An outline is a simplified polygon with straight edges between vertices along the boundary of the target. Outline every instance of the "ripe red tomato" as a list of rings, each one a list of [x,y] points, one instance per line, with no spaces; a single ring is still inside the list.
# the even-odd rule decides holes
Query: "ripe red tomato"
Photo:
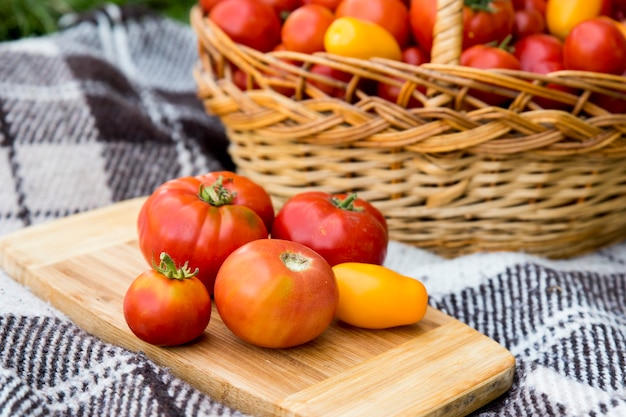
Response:
[[[512,32],[514,20],[514,9],[510,0],[492,0],[487,3],[483,0],[466,0],[463,12],[463,41],[462,48],[466,49],[473,45],[494,42],[500,43]],[[437,14],[437,0],[411,0],[409,14],[411,30],[417,42],[429,53],[432,49],[433,31]]]
[[[274,47],[280,43],[281,29],[281,22],[277,14],[273,8],[262,2],[255,0],[222,0],[211,8],[209,14],[209,18],[229,36],[234,42],[242,44],[263,52],[271,51]]]
[[[334,79],[340,82],[347,83],[351,80],[353,74],[322,64],[313,64],[309,71],[314,74]],[[332,97],[343,98],[346,92],[345,88],[338,85],[336,86],[320,81],[313,79],[311,79],[307,82],[319,89],[326,94]]]
[[[542,33],[546,30],[545,16],[535,9],[523,9],[521,10],[516,10],[514,16],[514,23],[512,33],[514,39],[521,39],[532,34]]]
[[[337,7],[335,13],[337,18],[346,16],[353,17],[373,22],[388,30],[394,37],[397,41],[399,46],[403,48],[408,44],[410,32],[409,15],[408,9],[402,1],[398,0],[343,0]]]
[[[413,65],[418,66],[429,61],[428,54],[419,47],[417,46],[409,46],[402,51],[402,61]],[[401,88],[387,83],[377,83],[377,95],[382,98],[398,104],[399,96],[401,93]],[[405,108],[411,108],[422,107],[422,102],[413,96],[411,96],[406,104]],[[427,92],[425,87],[421,86],[416,88],[423,93]]]
[[[525,37],[517,41],[514,45],[514,54],[518,59],[521,65],[522,70],[529,71],[529,68],[539,62],[548,61],[563,62],[563,42],[555,36],[550,34],[543,33],[541,34],[533,34]]]
[[[246,177],[225,171],[221,171],[193,177],[184,177],[168,181],[156,189],[144,203],[139,213],[138,222],[139,245],[142,253],[148,263],[152,263],[154,257],[163,252],[167,253],[175,259],[187,259],[191,268],[199,268],[198,277],[212,294],[215,276],[222,262],[230,253],[243,244],[256,239],[267,238],[273,219],[273,208],[270,197],[263,188]]]
[[[160,263],[149,270],[142,273],[132,282],[125,295],[123,303],[123,311],[126,322],[133,333],[140,339],[151,344],[161,346],[174,346],[190,342],[202,335],[211,318],[211,298],[205,286],[185,264],[181,267],[177,267],[172,259],[165,252],[160,255]]]
[[[480,44],[481,45],[475,45],[463,51],[460,58],[461,65],[467,66],[480,69],[505,69],[520,70],[521,66],[519,61],[513,54],[502,48],[498,47]],[[476,89],[470,89],[470,94],[475,97],[490,105],[497,106],[506,103],[509,99],[508,97],[498,94]]]
[[[540,74],[546,74],[558,71],[565,70],[565,67],[562,61],[552,60],[544,60],[530,63],[527,68],[527,71]],[[544,108],[566,110],[572,106],[546,97],[535,97],[534,101]],[[555,83],[548,83],[546,87],[557,90],[574,94],[576,90],[570,87]]]
[[[579,70],[622,75],[626,69],[626,39],[613,21],[604,17],[599,17],[586,20],[574,26],[565,39],[563,48],[564,62],[566,68],[572,70]]]
[[[214,300],[218,312],[225,325],[238,337],[247,342],[258,346],[270,348],[285,348],[300,345],[316,338],[329,326],[334,317],[338,303],[338,289],[332,268],[318,253],[300,243],[274,239],[264,239],[251,242],[234,251],[224,262],[216,278]]]
[[[332,11],[335,11],[338,5],[342,0],[303,0],[301,1],[305,4],[317,4],[326,7]]]
[[[267,4],[272,7],[279,16],[280,18],[284,14],[286,14],[296,9],[302,5],[302,0],[262,0],[262,2]]]
[[[287,50],[311,54],[324,50],[324,36],[327,29],[334,20],[334,13],[327,8],[323,6],[315,4],[308,4],[300,7],[289,14],[283,25],[281,33],[282,43]]]
[[[271,231],[272,238],[290,240],[303,244],[313,249],[325,258],[331,266],[344,262],[359,262],[377,264],[382,264],[386,257],[388,244],[388,231],[386,221],[381,212],[368,202],[357,198],[356,194],[331,194],[317,191],[301,192],[288,199],[278,213]]]
[[[201,9],[202,9],[204,13],[209,13],[212,8],[218,3],[223,0],[199,0],[199,5]]]

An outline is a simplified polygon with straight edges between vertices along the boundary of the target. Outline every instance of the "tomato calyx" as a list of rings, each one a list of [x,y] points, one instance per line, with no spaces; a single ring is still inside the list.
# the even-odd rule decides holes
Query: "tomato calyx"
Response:
[[[197,275],[199,271],[197,267],[193,272],[189,267],[187,261],[182,267],[177,267],[170,255],[164,252],[160,253],[160,261],[159,265],[153,264],[153,268],[158,272],[164,276],[170,279],[177,279],[182,280],[187,279],[193,277]]]
[[[360,212],[364,211],[364,207],[354,207],[354,203],[357,199],[357,193],[351,193],[343,199],[336,197],[332,197],[330,201],[336,207],[343,210],[351,211],[356,212]]]
[[[482,11],[492,13],[496,12],[491,5],[494,0],[464,0],[464,5],[468,7],[473,11]]]
[[[305,256],[298,253],[292,252],[283,252],[280,256],[282,263],[290,270],[296,272],[301,271],[305,271],[311,267],[312,260]]]
[[[220,175],[214,183],[207,187],[203,184],[200,184],[198,196],[204,201],[215,207],[218,207],[232,204],[235,197],[236,197],[236,193],[223,186],[224,177]]]

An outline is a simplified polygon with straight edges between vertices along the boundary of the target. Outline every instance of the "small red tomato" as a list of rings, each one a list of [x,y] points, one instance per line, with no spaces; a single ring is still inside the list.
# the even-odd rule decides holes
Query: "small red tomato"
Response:
[[[347,84],[352,78],[352,74],[348,72],[342,71],[324,64],[313,64],[309,71],[314,74],[330,78],[332,82],[334,80],[340,82],[336,85],[313,79],[308,80],[307,82],[319,89],[326,94],[332,97],[343,98],[346,93],[345,87],[342,87],[339,83]]]
[[[563,42],[554,35],[544,33],[542,34],[533,34],[521,39],[514,44],[514,54],[519,60],[522,70],[529,71],[529,68],[539,62],[548,61],[563,62]]]
[[[485,44],[493,42],[502,42],[512,31],[514,20],[514,10],[511,0],[498,0],[484,1],[466,1],[463,10],[463,37],[462,48],[466,49],[477,44]],[[409,15],[411,30],[418,44],[430,53],[432,48],[434,26],[437,18],[437,0],[411,0]]]
[[[163,252],[167,253],[175,259],[187,259],[190,267],[199,269],[198,277],[212,294],[215,276],[223,260],[234,250],[245,243],[256,239],[267,238],[274,216],[271,198],[263,188],[246,177],[227,171],[219,171],[192,177],[184,177],[168,181],[160,186],[150,195],[141,208],[138,218],[139,246],[144,257],[150,265],[154,257]]]
[[[302,5],[302,0],[261,0],[266,4],[272,7],[279,16],[280,18],[283,14],[287,14],[292,11],[296,9]]]
[[[512,33],[514,39],[521,39],[532,34],[543,33],[546,27],[544,16],[538,11],[534,9],[524,9],[522,10],[516,10],[514,16],[514,23]]]
[[[547,74],[553,72],[560,71],[565,69],[564,64],[560,61],[543,60],[535,62],[529,65],[527,69],[530,72],[541,74]],[[545,97],[535,97],[534,101],[544,108],[565,110],[571,107],[570,105]],[[570,87],[567,87],[561,84],[554,83],[550,83],[545,86],[547,87],[556,90],[569,93],[574,94],[576,90]]]
[[[467,66],[480,69],[503,69],[520,70],[521,66],[519,61],[513,54],[502,48],[493,46],[484,45],[475,45],[463,51],[460,58],[461,65]],[[509,98],[502,95],[476,89],[470,89],[470,94],[488,104],[494,106],[501,105],[507,102]]]
[[[614,22],[604,16],[585,20],[573,27],[565,39],[563,48],[564,62],[566,68],[572,70],[578,70],[621,75],[626,71],[626,39]]]
[[[323,6],[315,4],[308,4],[300,7],[289,14],[283,25],[281,33],[282,43],[287,50],[311,54],[324,50],[324,36],[327,29],[334,20],[334,15],[329,9]]]
[[[305,4],[317,4],[326,7],[332,11],[335,11],[337,7],[342,0],[303,0],[301,1]]]
[[[234,251],[224,262],[216,278],[214,300],[218,312],[225,325],[238,337],[247,342],[257,346],[271,348],[287,348],[303,344],[319,336],[332,323],[338,303],[338,289],[332,268],[320,255],[311,249],[296,242],[273,239],[265,239],[251,242]]]
[[[153,269],[143,272],[132,282],[125,295],[123,303],[123,310],[125,319],[132,332],[140,339],[151,344],[161,346],[172,346],[184,344],[192,341],[202,335],[210,320],[211,314],[211,298],[204,284],[190,270],[186,264],[178,269],[169,254],[161,253],[159,265],[154,265]]]
[[[356,194],[331,194],[317,191],[301,192],[288,199],[278,213],[271,231],[272,238],[294,241],[308,246],[323,256],[331,266],[345,262],[359,262],[377,264],[382,264],[386,257],[388,245],[388,231],[386,221],[381,212],[368,202],[357,198]]]
[[[223,0],[212,7],[209,13],[209,18],[219,27],[235,42],[255,49],[262,52],[266,52],[271,51],[274,47],[280,43],[281,29],[281,22],[277,14],[273,8],[262,2],[255,0]]]
[[[409,46],[402,51],[402,61],[413,65],[418,66],[428,62],[429,58],[427,53],[417,46]],[[401,93],[401,87],[400,87],[386,83],[380,82],[377,85],[377,95],[382,98],[394,103],[398,103],[399,97]],[[405,105],[406,108],[415,108],[423,106],[422,102],[413,96],[411,96],[408,100]],[[424,94],[426,91],[426,87],[420,86],[416,88]],[[402,81],[399,77],[398,80]]]

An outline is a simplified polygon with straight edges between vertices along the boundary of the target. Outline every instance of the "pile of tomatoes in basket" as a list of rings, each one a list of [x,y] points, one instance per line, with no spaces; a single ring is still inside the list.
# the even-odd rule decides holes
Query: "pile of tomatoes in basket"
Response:
[[[418,323],[426,313],[428,298],[424,285],[418,280],[403,275],[382,265],[387,255],[389,238],[386,220],[379,210],[355,194],[332,194],[315,191],[304,191],[288,199],[276,214],[271,198],[265,189],[247,177],[228,171],[219,171],[196,176],[181,177],[165,182],[147,198],[138,215],[138,245],[148,265],[153,265],[133,280],[126,292],[123,308],[126,321],[133,333],[142,340],[155,345],[168,346],[191,342],[203,334],[210,321],[213,302],[224,325],[244,342],[267,348],[280,348],[296,346],[317,338],[335,319],[359,328],[378,329]]]
[[[375,57],[399,60],[414,65],[419,65],[430,61],[437,7],[437,0],[198,0],[205,14],[234,41],[264,52],[284,50],[306,53],[327,52],[338,55],[364,59]],[[626,0],[465,0],[463,14],[463,37],[460,64],[481,69],[500,68],[526,71],[543,74],[561,70],[577,70],[618,75],[623,75],[626,70],[626,28],[622,22],[626,15]],[[350,78],[338,71],[314,65],[310,70],[347,82]],[[381,85],[382,89],[377,92],[379,96],[395,101],[398,93],[392,87]]]

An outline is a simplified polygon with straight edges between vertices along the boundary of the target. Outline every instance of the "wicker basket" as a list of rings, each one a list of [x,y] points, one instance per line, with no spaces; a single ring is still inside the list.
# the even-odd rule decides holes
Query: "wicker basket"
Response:
[[[592,102],[599,93],[626,101],[626,77],[568,70],[544,76],[520,71],[480,70],[459,66],[463,0],[440,0],[431,63],[418,66],[380,59],[356,60],[322,53],[310,55],[282,51],[262,53],[234,43],[195,7],[190,18],[199,40],[199,62],[194,74],[207,113],[219,116],[231,141],[230,152],[239,172],[267,188],[278,207],[291,195],[310,189],[338,192],[356,191],[360,197],[369,200],[386,214],[392,239],[424,248],[449,258],[479,251],[522,251],[552,258],[564,258],[590,251],[626,238],[626,114],[613,114]],[[394,84],[403,88],[397,103],[391,103],[367,91],[371,81]],[[318,62],[352,75],[346,84],[308,72]],[[507,97],[506,106],[490,107],[471,94],[479,89]],[[239,89],[233,80],[238,67],[246,76],[248,88]],[[329,97],[320,86],[332,86],[344,90],[342,98]],[[549,98],[562,110],[544,109],[536,103]],[[405,108],[410,98],[420,100],[424,107]],[[569,88],[572,93],[549,88],[548,83]]]

